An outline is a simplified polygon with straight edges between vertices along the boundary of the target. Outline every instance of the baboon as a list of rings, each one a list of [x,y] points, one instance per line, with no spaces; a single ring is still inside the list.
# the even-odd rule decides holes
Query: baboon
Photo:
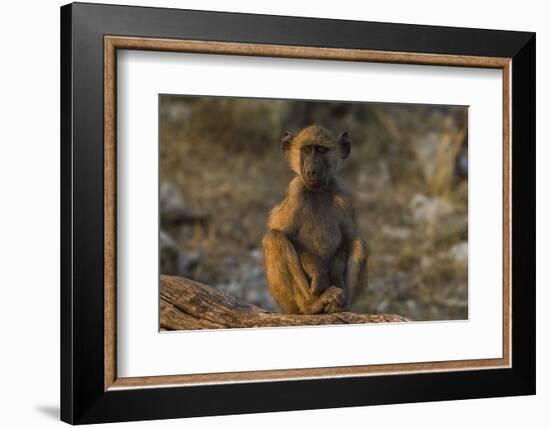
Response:
[[[351,140],[347,132],[341,133],[338,138],[321,126],[313,125],[303,129],[295,138],[288,130],[281,139],[282,150],[292,170],[296,175],[290,183],[287,194],[283,201],[272,209],[268,223],[268,230],[262,241],[265,257],[265,272],[271,295],[285,312],[297,314],[314,314],[339,312],[347,309],[355,300],[367,282],[367,251],[365,243],[357,234],[354,211],[350,194],[337,179],[337,173],[343,160],[350,156]]]

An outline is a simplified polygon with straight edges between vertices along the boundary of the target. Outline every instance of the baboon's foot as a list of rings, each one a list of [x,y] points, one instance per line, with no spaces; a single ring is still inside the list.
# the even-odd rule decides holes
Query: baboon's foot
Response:
[[[342,289],[334,287],[329,287],[323,292],[314,305],[314,313],[330,313],[341,312],[345,305],[345,297],[344,292]]]
[[[325,305],[324,313],[329,314],[331,314],[345,311],[346,307],[334,301],[331,301]]]

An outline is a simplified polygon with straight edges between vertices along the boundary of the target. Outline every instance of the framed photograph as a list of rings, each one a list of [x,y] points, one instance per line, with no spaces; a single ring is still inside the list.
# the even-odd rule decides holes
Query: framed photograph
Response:
[[[61,420],[77,424],[535,394],[535,33],[75,3],[61,7],[61,276]]]

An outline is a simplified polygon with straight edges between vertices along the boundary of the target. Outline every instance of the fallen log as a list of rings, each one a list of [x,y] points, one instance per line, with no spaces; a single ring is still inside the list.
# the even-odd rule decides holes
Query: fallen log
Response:
[[[218,290],[213,287],[180,277],[162,275],[160,281],[160,325],[162,330],[186,330],[232,328],[267,327],[317,325],[404,322],[409,321],[402,316],[389,314],[361,314],[349,312],[317,315],[298,315],[269,312],[263,309],[245,302],[227,293]]]

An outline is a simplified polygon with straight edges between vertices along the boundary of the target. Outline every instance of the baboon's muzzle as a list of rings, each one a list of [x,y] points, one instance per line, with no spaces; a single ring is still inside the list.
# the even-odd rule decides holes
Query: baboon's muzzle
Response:
[[[312,154],[302,159],[303,160],[302,171],[302,179],[306,187],[310,190],[319,190],[325,187],[327,181],[326,179],[327,175],[322,160],[317,157],[313,152]]]

